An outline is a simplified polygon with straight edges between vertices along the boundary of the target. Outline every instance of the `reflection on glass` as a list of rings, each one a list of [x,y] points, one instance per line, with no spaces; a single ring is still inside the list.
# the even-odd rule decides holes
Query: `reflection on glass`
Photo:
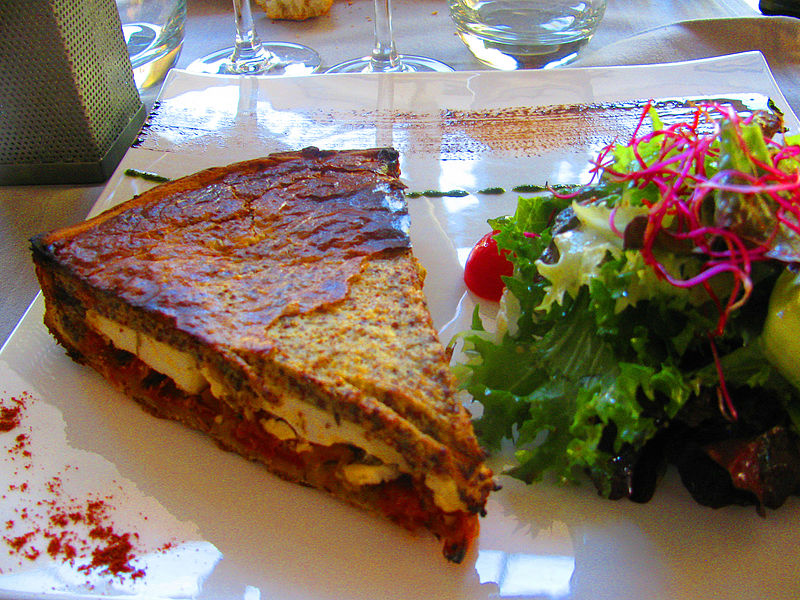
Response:
[[[518,597],[531,597],[552,599],[565,598],[570,592],[570,583],[575,567],[575,561],[573,556],[518,553],[509,553],[492,550],[481,550],[475,565],[481,584],[494,583],[498,586],[499,597],[505,598]]]

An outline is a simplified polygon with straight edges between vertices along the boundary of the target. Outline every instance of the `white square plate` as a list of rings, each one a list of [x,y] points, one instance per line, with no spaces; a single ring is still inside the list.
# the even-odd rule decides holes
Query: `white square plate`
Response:
[[[283,482],[254,464],[219,450],[210,440],[177,424],[153,418],[111,389],[98,375],[68,359],[42,325],[42,301],[37,298],[0,353],[0,399],[4,408],[22,407],[18,426],[0,436],[0,598],[74,598],[123,597],[225,599],[415,599],[547,598],[598,599],[800,598],[800,503],[796,497],[763,519],[751,508],[708,509],[695,504],[671,471],[648,504],[600,500],[591,487],[528,486],[501,476],[503,490],[490,497],[478,544],[460,566],[443,560],[438,542],[424,535],[413,535],[314,491]],[[403,177],[411,191],[465,189],[467,196],[409,199],[414,249],[428,272],[426,294],[444,343],[468,324],[474,301],[462,284],[463,263],[472,244],[487,230],[486,219],[513,211],[518,194],[479,194],[485,187],[586,181],[589,159],[602,144],[631,132],[639,113],[634,100],[764,94],[776,101],[793,133],[800,129],[759,53],[745,54],[660,66],[383,76],[333,75],[293,78],[203,77],[172,71],[140,145],[127,154],[93,210],[93,215],[154,185],[122,174],[129,166],[176,178],[202,168],[309,145],[333,149],[395,145],[401,152]],[[82,568],[114,538],[91,536],[91,516],[121,537],[130,533],[132,574]],[[65,545],[75,548],[75,558],[65,559]],[[47,545],[59,537],[61,549]]]

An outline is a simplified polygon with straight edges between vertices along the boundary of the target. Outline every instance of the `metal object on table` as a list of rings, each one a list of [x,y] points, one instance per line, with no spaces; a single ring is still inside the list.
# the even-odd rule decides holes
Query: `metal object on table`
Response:
[[[0,41],[0,184],[97,183],[107,179],[137,135],[147,114],[136,89],[115,0],[83,0],[79,2],[66,2],[58,0],[3,0],[0,4],[0,21],[3,33]]]

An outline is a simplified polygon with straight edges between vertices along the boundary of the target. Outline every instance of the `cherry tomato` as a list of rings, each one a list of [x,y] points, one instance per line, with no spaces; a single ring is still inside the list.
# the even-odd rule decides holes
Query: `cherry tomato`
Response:
[[[468,289],[480,297],[489,300],[496,301],[500,299],[505,285],[502,280],[501,276],[510,276],[513,272],[513,265],[506,257],[508,250],[500,251],[494,238],[496,230],[483,236],[471,250],[465,265],[464,280]]]

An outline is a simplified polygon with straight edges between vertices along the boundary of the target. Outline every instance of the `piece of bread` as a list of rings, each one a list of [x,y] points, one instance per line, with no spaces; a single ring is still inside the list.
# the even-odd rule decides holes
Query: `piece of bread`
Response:
[[[263,9],[268,17],[273,19],[302,20],[323,15],[327,13],[332,5],[333,0],[256,0],[257,4]]]
[[[46,303],[45,323],[74,360],[90,365],[156,415],[177,420],[211,435],[223,447],[260,462],[282,477],[328,491],[339,498],[381,514],[409,528],[427,528],[444,542],[444,554],[458,563],[478,531],[478,515],[484,513],[487,496],[496,486],[473,432],[469,414],[457,399],[447,353],[438,339],[423,294],[424,271],[413,256],[408,235],[408,212],[394,149],[332,152],[309,148],[204,171],[159,186],[84,223],[36,237],[32,241],[33,256]]]

